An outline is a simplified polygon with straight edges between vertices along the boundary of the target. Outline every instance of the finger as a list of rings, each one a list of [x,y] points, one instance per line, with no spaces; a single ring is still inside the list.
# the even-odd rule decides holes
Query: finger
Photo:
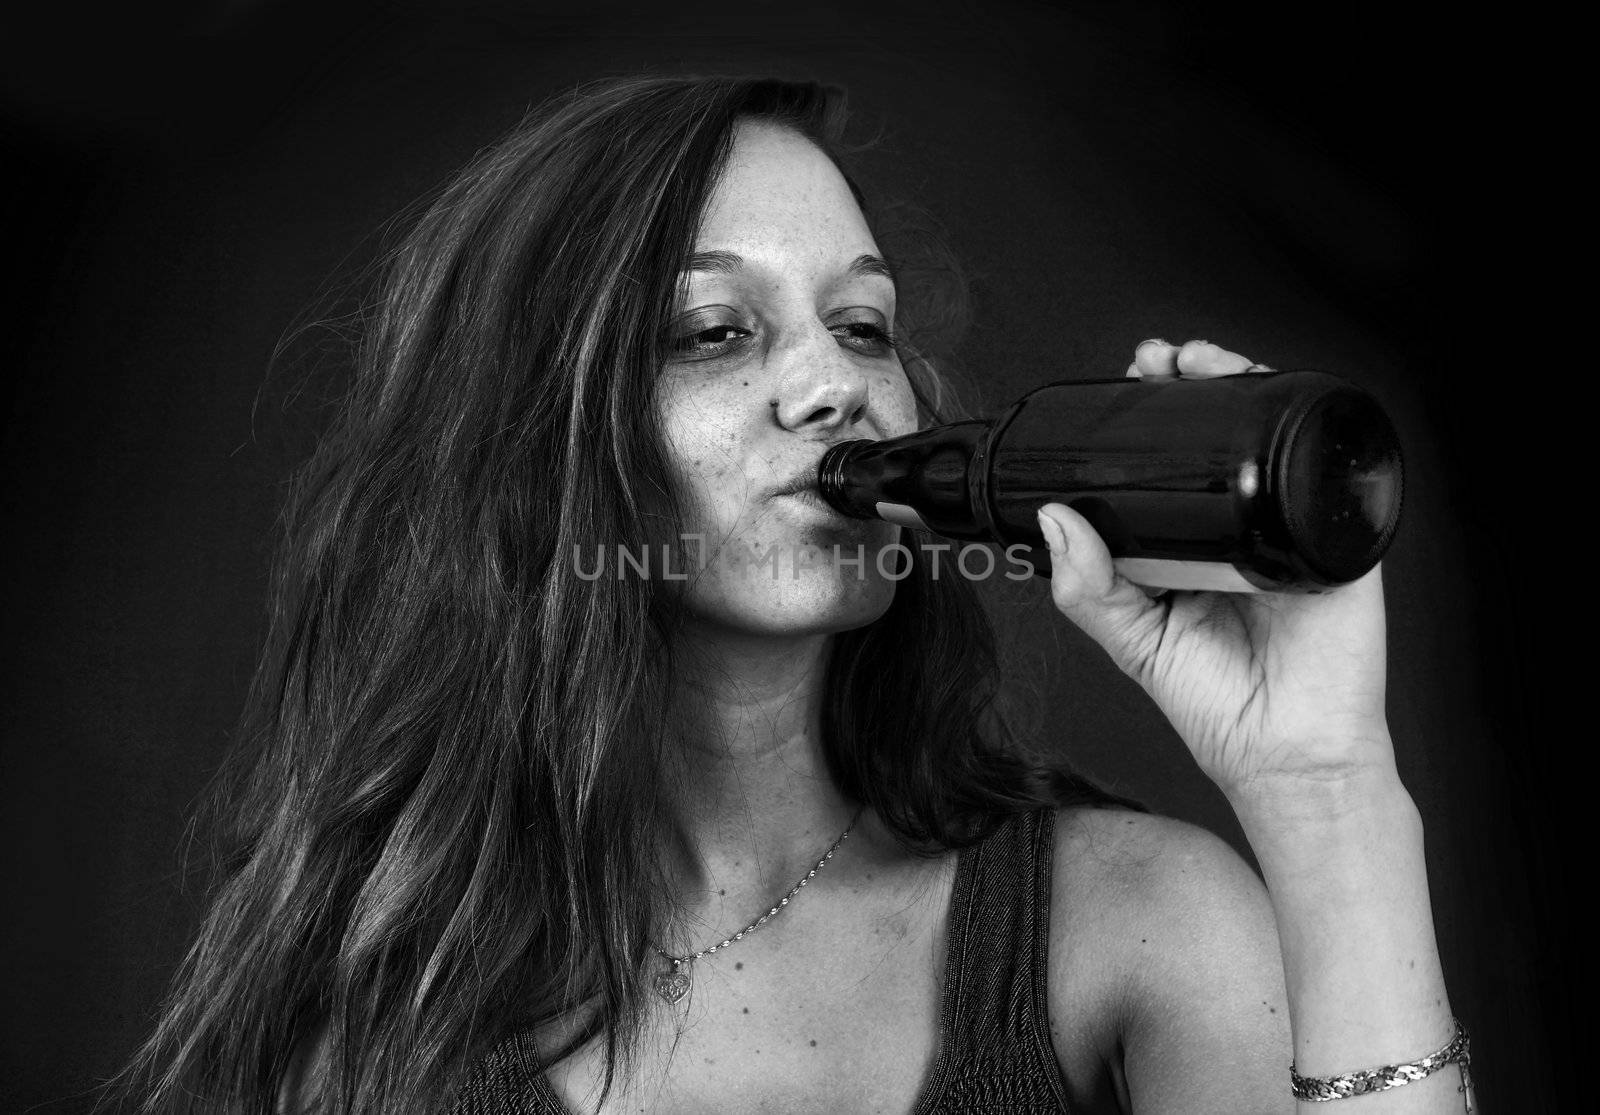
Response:
[[[1178,350],[1176,346],[1158,338],[1142,341],[1136,348],[1134,360],[1128,371],[1129,376],[1144,378],[1171,378],[1178,374],[1176,359]]]
[[[1054,604],[1063,614],[1105,649],[1119,667],[1137,678],[1144,676],[1161,639],[1169,604],[1146,595],[1144,591],[1116,573],[1112,559],[1102,539],[1084,517],[1063,504],[1051,503],[1040,509],[1037,517],[1052,559],[1051,591]]]
[[[1192,340],[1185,343],[1175,354],[1175,363],[1181,375],[1191,378],[1210,378],[1242,373],[1254,366],[1248,358],[1203,340]]]

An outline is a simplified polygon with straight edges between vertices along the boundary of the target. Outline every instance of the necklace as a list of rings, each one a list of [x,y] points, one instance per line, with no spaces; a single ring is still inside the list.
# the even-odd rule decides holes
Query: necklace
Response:
[[[811,869],[782,897],[765,913],[738,932],[701,951],[683,956],[674,956],[657,945],[653,946],[657,953],[672,964],[672,970],[656,975],[654,982],[655,991],[669,1004],[674,1004],[689,991],[691,982],[689,967],[694,962],[727,947],[754,932],[779,913],[797,894],[827,863],[852,832],[863,810],[864,806],[858,809],[847,827]]]

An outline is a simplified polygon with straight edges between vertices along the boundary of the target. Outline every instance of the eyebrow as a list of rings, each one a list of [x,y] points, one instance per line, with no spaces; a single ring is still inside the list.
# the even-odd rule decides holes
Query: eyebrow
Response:
[[[713,250],[692,253],[684,272],[706,272],[724,274],[732,274],[741,270],[746,262],[742,256],[728,251]],[[895,269],[884,258],[865,252],[853,259],[845,269],[845,274],[850,277],[877,275],[896,282]]]

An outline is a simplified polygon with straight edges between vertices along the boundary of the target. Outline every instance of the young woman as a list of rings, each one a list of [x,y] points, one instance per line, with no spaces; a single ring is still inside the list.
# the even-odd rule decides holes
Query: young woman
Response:
[[[937,575],[917,545],[903,580],[874,558],[910,533],[836,515],[813,488],[818,458],[837,440],[890,437],[939,419],[940,384],[915,342],[861,198],[836,161],[841,105],[826,89],[770,81],[672,78],[610,82],[550,105],[456,179],[394,253],[348,401],[297,483],[279,566],[273,625],[225,813],[235,845],[211,912],[135,1072],[152,1111],[1292,1111],[1291,1058],[1303,1093],[1362,1091],[1356,1071],[1404,1063],[1411,1080],[1360,1100],[1366,1113],[1463,1111],[1469,1095],[1433,937],[1417,812],[1397,778],[1384,713],[1384,615],[1379,573],[1324,596],[1150,595],[1119,577],[1089,524],[1059,503],[1040,509],[1055,564],[1050,598],[1152,696],[1235,807],[1268,885],[1213,835],[1120,803],[1073,776],[1050,740],[1014,741],[991,708],[997,682],[991,633],[964,579]],[[1251,361],[1207,343],[1138,345],[1132,376],[1244,374]],[[621,548],[659,559],[594,575],[595,556]],[[858,566],[804,558],[836,546],[867,555]]]

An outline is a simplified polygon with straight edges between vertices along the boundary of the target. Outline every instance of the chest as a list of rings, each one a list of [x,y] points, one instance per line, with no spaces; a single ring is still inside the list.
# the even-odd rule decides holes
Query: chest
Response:
[[[652,1000],[637,1058],[598,1110],[602,1112],[910,1112],[937,1055],[945,939],[943,906],[933,894],[909,908],[885,909],[844,901],[817,903],[787,924],[775,921],[760,932],[689,966],[690,988],[676,1004]],[[595,1112],[605,1069],[602,1050],[593,1044],[546,1071],[551,1086],[569,1112]]]
[[[951,1061],[973,1049],[977,1030],[992,1030],[1008,996],[1027,992],[1022,985],[985,996],[980,987],[986,954],[1029,949],[1016,931],[989,926],[982,904],[952,910],[955,857],[911,898],[882,904],[871,891],[839,891],[810,905],[690,967],[689,991],[676,1005],[652,1001],[636,1058],[626,1065],[602,1104],[603,1050],[595,1043],[549,1068],[545,1079],[566,1112],[854,1112],[911,1113],[937,1093]],[[1071,1110],[1079,1115],[1118,1111],[1113,1083],[1118,1055],[1115,994],[1120,979],[1101,942],[1079,936],[1088,926],[1058,905],[1050,921],[1038,992],[1041,1017],[1026,1043],[1059,1079]],[[554,1048],[558,1032],[539,1037],[541,1048]],[[946,1014],[957,1019],[945,1033]]]

